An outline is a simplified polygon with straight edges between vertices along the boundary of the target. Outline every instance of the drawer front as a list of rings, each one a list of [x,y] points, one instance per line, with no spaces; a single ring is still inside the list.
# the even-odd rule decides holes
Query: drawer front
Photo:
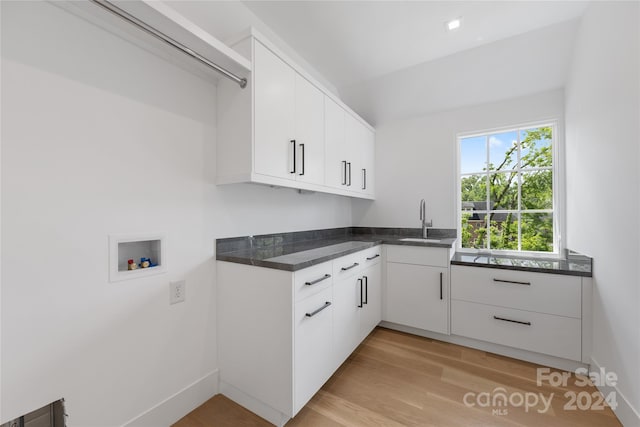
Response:
[[[333,277],[335,281],[345,278],[350,277],[360,272],[364,266],[364,260],[363,251],[361,251],[333,260]]]
[[[333,308],[332,288],[328,288],[304,300],[295,303],[295,321],[294,328],[295,332],[294,345],[294,406],[293,415],[298,412],[319,389],[333,373],[334,369],[333,360]]]
[[[380,263],[382,259],[383,255],[382,248],[383,248],[382,244],[374,247],[361,252],[360,251],[363,267],[363,268],[367,268]]]
[[[294,277],[294,284],[295,300],[297,301],[306,298],[331,286],[333,282],[333,274],[332,261],[324,263],[300,270],[295,272]]]
[[[388,245],[386,249],[387,253],[386,260],[389,262],[395,262],[399,263],[423,265],[441,267],[447,267],[449,263],[449,249],[445,248],[424,247],[393,245]]]
[[[531,311],[577,318],[581,318],[581,281],[580,277],[497,269],[493,268],[469,267],[453,265],[451,269],[451,281],[452,299],[467,301]]]
[[[579,319],[505,308],[462,301],[451,301],[451,308],[452,334],[545,354],[577,361],[581,360],[581,323]]]

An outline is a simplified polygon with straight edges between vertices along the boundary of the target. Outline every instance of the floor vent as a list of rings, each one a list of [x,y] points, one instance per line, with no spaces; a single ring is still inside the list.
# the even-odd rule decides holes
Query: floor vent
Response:
[[[66,427],[66,414],[64,408],[64,399],[60,399],[32,412],[3,424],[0,427]]]

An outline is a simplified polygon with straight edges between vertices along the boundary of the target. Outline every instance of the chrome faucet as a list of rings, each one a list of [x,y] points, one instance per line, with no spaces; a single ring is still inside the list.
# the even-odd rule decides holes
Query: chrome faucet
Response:
[[[423,198],[420,202],[420,219],[422,223],[421,225],[422,227],[422,238],[427,239],[427,232],[429,227],[432,227],[432,221],[431,219],[428,223],[426,220],[426,203],[424,199]]]

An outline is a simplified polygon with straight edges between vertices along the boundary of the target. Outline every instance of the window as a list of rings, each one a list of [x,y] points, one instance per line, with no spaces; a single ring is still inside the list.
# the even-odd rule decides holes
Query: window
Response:
[[[495,132],[459,137],[460,203],[460,248],[514,251],[558,252],[557,227],[557,213],[554,208],[556,197],[554,193],[554,148],[555,124],[540,124]]]

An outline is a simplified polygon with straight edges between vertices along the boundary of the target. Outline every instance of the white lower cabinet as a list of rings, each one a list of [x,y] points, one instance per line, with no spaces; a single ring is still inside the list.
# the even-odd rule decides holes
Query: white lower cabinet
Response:
[[[385,320],[395,323],[444,334],[448,334],[448,310],[449,300],[447,295],[448,291],[448,269],[439,267],[394,263],[387,263],[387,280],[386,313]]]
[[[363,298],[362,307],[360,315],[360,322],[359,340],[361,341],[380,323],[382,316],[382,284],[381,263],[376,264],[362,271],[361,276],[364,293]]]
[[[581,360],[581,319],[546,314],[464,301],[452,300],[452,325],[451,330],[453,334],[558,357],[573,360]]]
[[[334,372],[333,353],[332,345],[334,301],[332,289],[328,288],[322,292],[295,303],[294,330],[294,405],[293,412],[297,413]]]
[[[453,249],[397,245],[386,245],[386,260],[382,260],[382,246],[377,246],[301,270],[292,272],[219,261],[217,265],[218,301],[218,346],[221,393],[276,425],[282,425],[295,416],[381,320],[388,322],[385,326],[401,329],[414,328],[418,334],[438,333],[437,338],[480,348],[508,355],[515,348],[519,353],[515,356],[552,366],[558,360],[588,363],[590,353],[591,279],[563,275],[455,265],[449,266]]]
[[[276,425],[282,425],[301,409],[352,352],[381,320],[381,245],[295,272],[291,272],[221,261],[217,261],[218,299],[218,327],[220,387],[222,393]]]
[[[583,360],[583,329],[588,328],[588,324],[583,321],[583,299],[590,297],[584,294],[581,277],[552,274],[454,265],[451,269],[451,304],[452,334],[566,359],[578,361]]]
[[[444,334],[449,334],[449,270],[448,266],[450,249],[444,248],[436,248],[405,246],[388,246],[387,251],[385,308],[383,316],[384,321]]]
[[[342,364],[353,351],[381,320],[381,277],[380,246],[374,250],[370,250],[356,258],[350,256],[334,261],[334,273],[344,275],[334,283],[334,292],[336,304],[334,312],[334,351],[336,367]]]

